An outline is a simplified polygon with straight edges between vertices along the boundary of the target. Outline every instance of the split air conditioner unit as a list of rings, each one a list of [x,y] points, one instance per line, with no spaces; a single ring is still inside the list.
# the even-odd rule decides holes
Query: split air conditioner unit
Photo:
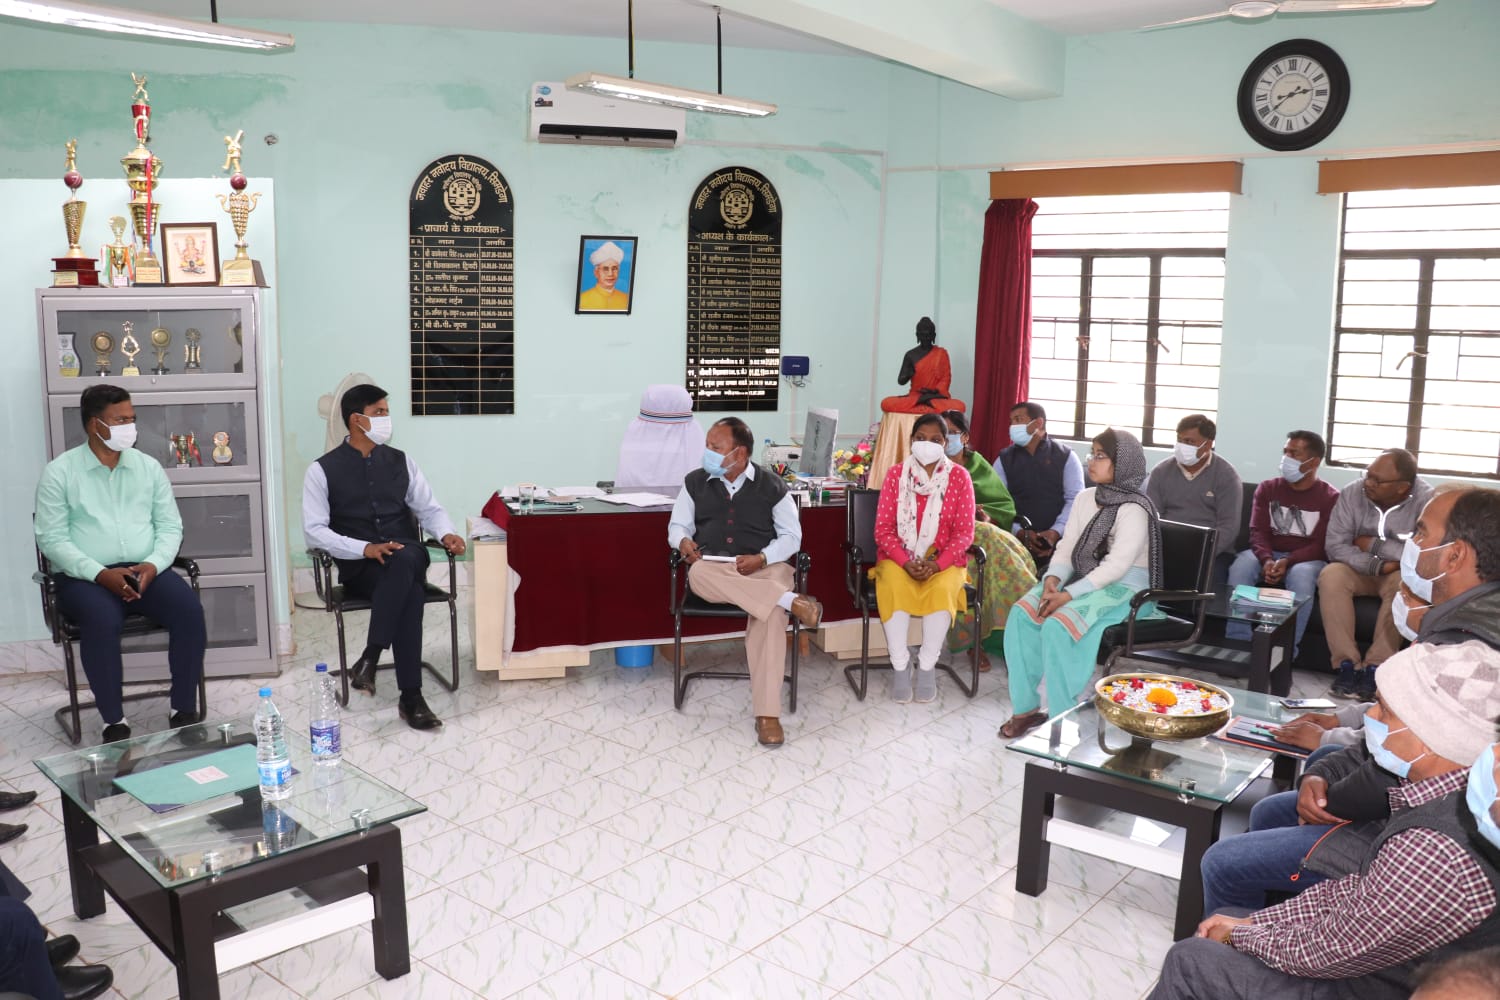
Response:
[[[583,92],[569,91],[563,82],[538,82],[532,86],[530,94],[530,138],[538,142],[652,148],[671,148],[680,144],[685,132],[686,112],[682,109],[623,99],[610,99]]]

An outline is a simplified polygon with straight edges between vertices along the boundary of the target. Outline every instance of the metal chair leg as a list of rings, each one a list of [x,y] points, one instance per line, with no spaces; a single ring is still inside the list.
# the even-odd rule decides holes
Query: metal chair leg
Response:
[[[65,668],[69,697],[69,706],[65,709],[59,709],[55,717],[74,746],[81,744],[81,721],[76,666],[71,641],[64,640],[63,645]],[[60,714],[66,711],[71,714],[71,727],[63,721]]]
[[[791,672],[790,679],[789,714],[795,714],[797,703],[797,685],[799,666],[800,638],[800,625],[794,618],[792,630]]]
[[[686,682],[683,676],[682,631],[680,614],[674,617],[674,650],[673,661],[674,683],[674,705],[677,710],[681,710],[685,698]]]
[[[336,609],[335,614],[339,659],[340,663],[341,695],[339,699],[341,707],[347,709],[350,697],[350,691],[343,615],[341,610]]]
[[[458,630],[456,610],[456,602],[450,599],[448,606],[450,617],[451,672],[451,684],[447,685],[449,692],[456,691],[459,683],[459,667]]]

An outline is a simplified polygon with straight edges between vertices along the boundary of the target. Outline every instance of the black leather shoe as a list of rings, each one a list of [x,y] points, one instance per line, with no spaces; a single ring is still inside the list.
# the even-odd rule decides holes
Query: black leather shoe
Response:
[[[90,1000],[103,994],[113,984],[113,974],[111,969],[104,965],[85,965],[81,966],[68,966],[54,970],[63,1000]]]
[[[208,740],[208,734],[204,727],[198,724],[201,720],[201,714],[195,711],[181,711],[172,713],[169,719],[169,729],[178,730],[178,739],[185,746],[199,746]]]
[[[420,694],[411,695],[403,694],[399,699],[398,709],[400,716],[412,728],[420,730],[429,730],[442,726],[442,722],[429,708]]]
[[[54,968],[62,967],[78,955],[80,948],[79,940],[73,935],[69,934],[52,938],[46,941],[45,945],[49,962]]]
[[[0,811],[13,810],[31,804],[36,798],[36,791],[28,791],[23,793],[0,792]]]
[[[361,656],[350,668],[350,674],[349,681],[351,688],[362,691],[370,695],[374,695],[376,690],[376,683],[377,661]]]
[[[126,724],[122,722],[104,726],[101,740],[105,743],[111,743],[131,738],[131,728]]]
[[[0,824],[0,844],[7,843],[19,837],[27,831],[28,827],[24,824],[15,825],[9,824]]]

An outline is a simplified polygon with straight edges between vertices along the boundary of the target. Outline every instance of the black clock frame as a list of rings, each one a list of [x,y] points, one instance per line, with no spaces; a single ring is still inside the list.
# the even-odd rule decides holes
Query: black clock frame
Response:
[[[1261,145],[1276,151],[1295,151],[1310,148],[1327,138],[1339,125],[1348,105],[1350,94],[1350,77],[1344,62],[1333,49],[1323,43],[1308,39],[1292,39],[1269,47],[1252,60],[1241,79],[1237,97],[1237,109],[1242,125],[1251,138]],[[1306,130],[1294,133],[1275,132],[1264,126],[1257,114],[1254,105],[1254,87],[1266,66],[1288,55],[1305,55],[1317,61],[1328,74],[1330,92],[1327,109],[1320,119]]]

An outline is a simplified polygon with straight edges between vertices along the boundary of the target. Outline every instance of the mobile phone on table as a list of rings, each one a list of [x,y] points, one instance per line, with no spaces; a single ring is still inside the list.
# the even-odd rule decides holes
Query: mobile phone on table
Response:
[[[1306,710],[1325,709],[1332,709],[1336,707],[1334,701],[1324,698],[1286,698],[1280,700],[1282,705],[1288,709]]]

